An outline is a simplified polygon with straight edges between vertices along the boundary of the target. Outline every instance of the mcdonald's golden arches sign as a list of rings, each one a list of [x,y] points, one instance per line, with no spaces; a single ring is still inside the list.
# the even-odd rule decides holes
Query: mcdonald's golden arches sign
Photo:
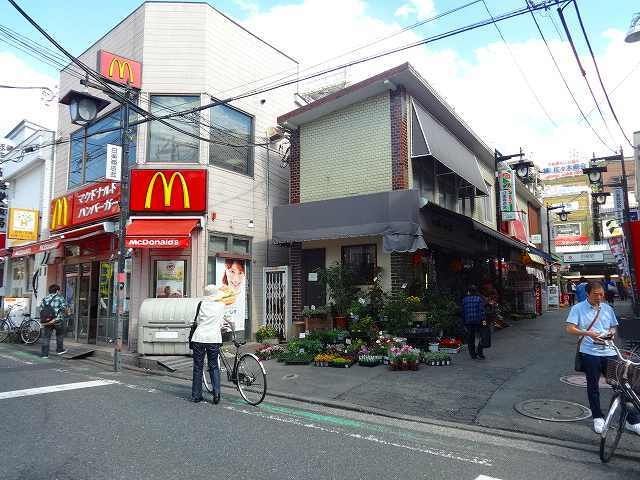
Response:
[[[127,85],[136,88],[141,88],[142,80],[142,63],[123,57],[114,54],[103,50],[98,51],[98,68],[101,75],[114,82]]]
[[[148,213],[174,213],[181,212],[187,214],[205,213],[207,209],[207,170],[199,169],[163,170],[141,169],[135,169],[131,171],[130,187],[130,208],[131,212]]]

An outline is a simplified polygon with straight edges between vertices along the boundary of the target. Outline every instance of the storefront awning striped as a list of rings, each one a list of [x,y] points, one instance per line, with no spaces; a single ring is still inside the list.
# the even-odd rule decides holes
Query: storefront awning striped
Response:
[[[147,218],[143,219],[133,219],[126,229],[125,244],[127,248],[168,249],[181,249],[190,247],[191,236],[192,232],[199,224],[199,220],[195,219],[152,219]]]
[[[29,244],[19,246],[15,246],[12,248],[11,257],[14,258],[32,255],[49,251],[54,250],[60,247],[61,242],[57,240],[46,240],[48,241],[37,242]]]

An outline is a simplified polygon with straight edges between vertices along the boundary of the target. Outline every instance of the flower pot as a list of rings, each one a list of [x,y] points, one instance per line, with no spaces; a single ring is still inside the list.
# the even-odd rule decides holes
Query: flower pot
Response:
[[[348,317],[339,315],[334,317],[336,330],[337,329],[342,330],[346,330],[347,328],[347,318]]]
[[[439,350],[439,344],[437,343],[429,343],[428,350],[431,352],[438,352]]]

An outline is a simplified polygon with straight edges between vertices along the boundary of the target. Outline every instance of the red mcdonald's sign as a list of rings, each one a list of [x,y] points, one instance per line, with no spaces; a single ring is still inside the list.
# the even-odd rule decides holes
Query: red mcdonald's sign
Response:
[[[98,51],[98,68],[101,75],[114,82],[130,86],[136,88],[141,88],[142,82],[142,63],[123,57],[114,54],[103,50]]]
[[[199,169],[165,170],[135,169],[131,171],[130,208],[131,212],[148,213],[174,213],[178,212],[196,214],[207,212],[207,170]]]
[[[61,197],[54,198],[51,202],[51,209],[50,230],[55,231],[85,224],[98,220],[115,216],[120,212],[120,184],[116,182],[103,181],[94,183]]]

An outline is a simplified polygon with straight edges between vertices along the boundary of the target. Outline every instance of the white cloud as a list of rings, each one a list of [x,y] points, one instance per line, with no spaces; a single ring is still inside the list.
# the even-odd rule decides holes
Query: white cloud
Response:
[[[417,17],[418,20],[424,20],[434,15],[436,10],[433,0],[409,0],[409,3],[404,4],[395,11],[395,16],[406,17],[413,14]]]
[[[412,49],[350,68],[306,84],[308,89],[343,79],[357,81],[409,60],[420,73],[454,108],[463,119],[492,147],[496,147],[505,153],[517,152],[521,145],[537,163],[543,164],[575,155],[590,157],[592,153],[609,154],[584,123],[556,71],[542,41],[537,37],[510,46],[528,80],[557,125],[553,126],[536,102],[523,80],[504,44],[500,40],[476,47],[470,60],[452,47],[444,47],[437,43]],[[402,28],[397,23],[373,17],[368,11],[368,4],[362,0],[305,0],[299,4],[281,5],[249,17],[244,23],[252,31],[301,61],[301,69],[397,32]],[[623,140],[606,106],[589,57],[581,58],[607,119],[614,138],[609,137],[596,110],[592,111],[593,103],[567,43],[557,40],[549,43],[578,101],[594,126],[612,147],[622,145]],[[609,30],[601,34],[608,46],[597,58],[609,92],[615,87],[640,59],[640,45],[624,44],[622,31]],[[640,98],[634,91],[640,76],[640,67],[610,96],[629,138],[634,130],[640,130]],[[333,61],[330,65],[337,65],[364,55],[417,41],[421,38],[411,31]],[[433,1],[405,4],[424,13]]]
[[[0,84],[26,86],[47,87],[54,92],[54,97],[51,101],[45,102],[41,99],[42,95],[41,90],[37,89],[31,90],[12,89],[0,88],[0,132],[0,136],[4,135],[24,119],[28,120],[49,128],[55,129],[57,125],[57,115],[58,109],[56,80],[33,69],[9,51],[0,52]]]
[[[233,0],[233,3],[237,5],[240,9],[244,11],[250,15],[257,15],[259,12],[259,5],[255,2],[247,0]]]

